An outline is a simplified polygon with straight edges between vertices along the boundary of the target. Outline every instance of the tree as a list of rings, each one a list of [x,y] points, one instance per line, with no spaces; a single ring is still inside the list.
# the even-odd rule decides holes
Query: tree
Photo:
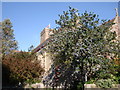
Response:
[[[11,21],[9,19],[5,19],[2,23],[2,32],[0,32],[2,34],[0,34],[2,37],[2,41],[1,39],[2,43],[2,52],[3,56],[7,54],[12,53],[15,49],[16,51],[18,47],[17,46],[17,40],[16,42],[13,32],[15,31],[11,28],[13,27]]]
[[[32,52],[32,51],[34,48],[34,46],[32,45],[28,48],[28,52]]]
[[[36,54],[29,54],[29,52],[25,52],[21,51],[22,52],[17,52],[13,54],[11,54],[5,55],[4,59],[2,61],[3,66],[2,64],[3,70],[2,68],[3,74],[2,72],[3,76],[3,86],[9,86],[13,85],[15,86],[19,84],[20,82],[24,87],[24,85],[29,83],[30,84],[37,82],[40,82],[41,78],[40,77],[44,71],[45,70],[41,67],[40,63],[41,62],[37,60]]]
[[[51,35],[51,39],[47,45],[46,48],[47,52],[49,52],[53,60],[55,66],[64,66],[61,70],[62,73],[59,80],[59,86],[61,83],[65,86],[72,88],[72,87],[77,88],[77,86],[80,82],[82,84],[81,88],[84,89],[84,85],[87,80],[88,79],[89,79],[98,71],[100,71],[104,73],[111,73],[109,67],[112,67],[113,63],[113,58],[115,57],[119,57],[119,41],[116,40],[116,33],[114,32],[110,32],[111,25],[113,25],[113,22],[106,23],[105,24],[106,20],[99,20],[98,15],[95,14],[90,12],[89,14],[86,10],[83,14],[79,15],[78,10],[73,8],[69,7],[69,11],[63,11],[63,15],[59,15],[60,19],[55,21],[57,25],[58,23],[58,27],[54,29],[53,33],[55,34]]]

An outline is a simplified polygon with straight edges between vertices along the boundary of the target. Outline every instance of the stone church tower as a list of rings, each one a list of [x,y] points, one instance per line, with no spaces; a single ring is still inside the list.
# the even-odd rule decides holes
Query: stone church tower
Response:
[[[49,34],[50,30],[47,26],[46,29],[45,27],[41,33],[40,38],[40,44],[44,42],[45,40],[49,38]]]
[[[38,55],[38,59],[41,60],[42,67],[45,69],[45,73],[46,72],[50,69],[52,62],[50,58],[49,54],[45,53],[47,52],[42,51],[42,49],[37,53],[41,52],[42,53]],[[50,33],[52,29],[51,30],[49,25],[45,28],[44,28],[40,35],[41,39],[40,37],[40,44],[42,45],[43,43],[43,48],[46,44],[48,40],[49,42],[50,34]]]
[[[117,7],[115,10],[116,10],[116,15],[114,19],[113,20],[114,25],[112,25],[111,31],[114,32],[115,30],[117,37],[116,37],[119,41],[120,39],[120,18]]]
[[[43,30],[40,34],[40,45],[39,45],[32,51],[35,52],[36,52],[38,57],[38,60],[40,60],[42,68],[46,69],[45,70],[45,72],[48,72],[51,67],[52,61],[49,55],[49,54],[44,51],[43,52],[43,47],[45,47],[47,43],[50,39],[50,35],[52,34],[52,29],[50,29],[50,25],[47,26],[47,27],[43,29]]]

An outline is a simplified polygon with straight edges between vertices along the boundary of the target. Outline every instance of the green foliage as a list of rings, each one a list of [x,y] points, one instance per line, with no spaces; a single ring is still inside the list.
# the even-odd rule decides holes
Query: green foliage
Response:
[[[116,59],[118,60],[115,60],[115,66],[114,64],[115,70],[116,73],[114,74],[116,79],[116,82],[117,80],[119,85],[120,83],[120,59]]]
[[[120,49],[119,41],[116,40],[116,33],[110,31],[110,27],[114,24],[111,22],[106,24],[105,22],[107,21],[103,20],[99,20],[98,15],[95,14],[90,12],[89,14],[86,10],[83,14],[79,15],[78,10],[73,8],[69,7],[69,11],[63,12],[63,15],[59,15],[60,19],[55,21],[58,26],[60,26],[55,29],[54,28],[54,33],[55,34],[51,35],[51,40],[46,47],[47,52],[49,52],[50,53],[53,60],[55,66],[60,65],[64,65],[66,66],[62,68],[71,68],[72,73],[68,74],[68,79],[67,78],[62,80],[64,83],[67,79],[69,81],[70,78],[72,83],[72,81],[75,81],[76,82],[81,80],[82,84],[82,86],[85,82],[85,77],[86,73],[88,78],[89,78],[93,75],[94,75],[96,71],[100,70],[101,71],[105,71],[105,73],[109,73],[110,72],[110,68],[113,68],[113,58],[117,56],[119,56],[119,47]],[[76,79],[74,78],[73,79],[70,77],[77,77]],[[109,56],[110,56],[110,58],[106,57]]]
[[[113,70],[111,71],[113,75],[112,75],[112,78],[116,81],[117,84],[120,84],[120,65],[114,65],[114,68],[115,70],[114,71]],[[113,72],[112,71],[113,71]]]
[[[4,75],[5,74],[7,70],[9,70],[8,75],[9,73],[8,80],[9,78],[9,83],[12,84],[18,84],[20,82],[23,84],[27,83],[25,82],[33,83],[39,80],[39,78],[44,70],[41,68],[40,61],[38,61],[35,54],[31,55],[27,52],[21,52],[23,51],[12,54],[6,55],[4,59],[3,60],[3,66],[6,66],[7,68],[7,69],[6,71],[3,67],[3,77]]]
[[[34,46],[32,45],[28,48],[28,52],[32,52],[32,51],[34,48]]]
[[[117,83],[112,79],[100,79],[102,80],[98,80],[96,83],[97,86],[103,88],[113,88],[113,84]]]
[[[40,83],[41,81],[41,80],[33,78],[34,79],[28,79],[24,82],[27,84],[29,84]]]
[[[77,89],[81,89],[82,85],[81,81],[77,86]]]
[[[96,81],[92,79],[92,80],[87,81],[85,84],[92,84]]]
[[[11,28],[13,27],[11,21],[9,19],[5,19],[2,23],[2,32],[0,32],[2,37],[2,41],[1,39],[2,43],[2,53],[4,58],[4,55],[11,53],[15,50],[17,50],[18,46],[17,48],[17,40],[16,42],[13,32],[15,31]]]

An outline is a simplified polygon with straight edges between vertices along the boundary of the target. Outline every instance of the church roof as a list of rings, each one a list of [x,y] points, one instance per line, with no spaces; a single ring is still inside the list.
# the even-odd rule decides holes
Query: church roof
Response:
[[[37,52],[43,48],[45,45],[46,47],[46,45],[50,39],[50,38],[47,39],[45,39],[47,40],[37,46],[33,51],[33,53]]]

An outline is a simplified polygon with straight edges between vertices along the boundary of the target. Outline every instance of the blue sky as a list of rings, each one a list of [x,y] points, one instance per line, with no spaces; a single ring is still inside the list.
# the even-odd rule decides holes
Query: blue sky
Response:
[[[40,33],[49,23],[51,27],[52,28],[56,27],[55,20],[57,20],[59,19],[58,14],[62,14],[62,12],[68,10],[68,6],[70,6],[78,9],[80,13],[84,13],[85,11],[85,10],[89,12],[93,12],[97,14],[98,14],[100,19],[108,19],[106,20],[112,19],[114,18],[116,14],[115,12],[115,8],[118,8],[118,3],[116,2],[70,2],[72,3],[68,2],[3,2],[2,5],[2,19],[5,20],[3,19],[9,18],[11,21],[12,22],[14,31],[15,37],[18,42],[19,50],[27,51],[30,46],[32,45],[35,47],[39,45],[40,43]]]

